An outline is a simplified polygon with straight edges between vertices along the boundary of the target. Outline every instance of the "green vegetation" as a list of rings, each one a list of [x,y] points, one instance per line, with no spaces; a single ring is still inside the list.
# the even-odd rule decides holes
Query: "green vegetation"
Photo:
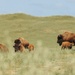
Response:
[[[58,16],[40,17],[34,17],[29,15],[21,14],[9,14],[7,15],[0,15],[0,43],[6,44],[9,49],[9,52],[7,53],[0,53],[0,75],[75,75],[75,57],[75,48],[74,46],[72,50],[61,50],[61,48],[57,43],[57,35],[62,33],[66,31],[68,31],[75,32],[75,17],[69,16]],[[35,50],[31,52],[30,52],[27,50],[22,53],[19,52],[15,53],[13,47],[14,43],[14,39],[18,38],[19,37],[23,37],[29,41],[31,43],[35,45]]]

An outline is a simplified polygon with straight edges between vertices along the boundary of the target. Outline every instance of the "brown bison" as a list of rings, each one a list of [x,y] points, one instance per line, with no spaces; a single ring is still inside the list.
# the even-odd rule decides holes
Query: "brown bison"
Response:
[[[31,51],[34,50],[34,45],[33,44],[29,44],[28,48],[30,52]]]
[[[13,47],[15,48],[15,52],[19,50],[21,51],[25,48],[27,48],[28,50],[29,42],[28,41],[21,37],[19,38],[14,41],[15,45]]]
[[[64,32],[63,34],[59,34],[57,38],[57,42],[61,47],[62,43],[62,42],[67,41],[71,43],[74,43],[75,46],[75,34],[70,32]]]
[[[8,52],[9,51],[7,47],[3,44],[0,44],[0,51],[3,52]]]
[[[73,45],[74,44],[67,41],[64,42],[62,42],[61,49],[66,49],[64,48],[68,49],[71,49]]]
[[[14,43],[18,45],[21,44],[26,48],[28,48],[29,42],[23,38],[19,38],[15,40]]]
[[[15,44],[13,47],[15,48],[15,52],[19,51],[22,52],[24,51],[25,47],[21,44],[17,45],[19,44]]]

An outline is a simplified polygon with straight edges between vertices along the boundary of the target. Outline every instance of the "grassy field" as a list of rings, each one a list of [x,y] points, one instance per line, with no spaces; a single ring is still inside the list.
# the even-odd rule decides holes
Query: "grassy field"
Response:
[[[75,32],[75,17],[69,16],[58,16],[40,17],[34,17],[29,15],[23,14],[9,14],[7,15],[0,15],[0,43],[2,43],[6,45],[9,49],[9,52],[7,53],[0,53],[0,75],[75,75],[75,48],[74,46],[72,50],[61,50],[61,48],[57,43],[57,35],[62,33],[66,31],[68,31]],[[30,52],[27,50],[22,53],[19,52],[15,53],[13,47],[14,43],[14,39],[18,38],[19,37],[23,37],[29,41],[31,43],[35,45],[35,50],[31,52]]]

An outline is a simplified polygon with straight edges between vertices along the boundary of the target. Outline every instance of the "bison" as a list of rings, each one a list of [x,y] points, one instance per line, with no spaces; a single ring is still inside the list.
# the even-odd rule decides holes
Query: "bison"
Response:
[[[15,48],[15,52],[19,51],[22,52],[23,52],[25,48],[24,47],[22,44],[17,45],[19,44],[15,44],[13,47]]]
[[[17,39],[13,42],[18,45],[21,44],[26,48],[28,48],[29,42],[23,38],[22,37]]]
[[[34,45],[33,44],[29,44],[28,48],[30,52],[31,51],[34,50]]]
[[[71,49],[73,45],[74,44],[67,41],[64,42],[62,42],[61,49],[66,49],[64,48],[68,49]]]
[[[3,44],[0,44],[0,51],[3,52],[8,52],[9,51],[7,47]]]
[[[71,43],[74,43],[75,46],[75,34],[70,32],[64,32],[63,34],[59,34],[57,37],[57,42],[61,47],[62,43],[62,42],[67,41]]]

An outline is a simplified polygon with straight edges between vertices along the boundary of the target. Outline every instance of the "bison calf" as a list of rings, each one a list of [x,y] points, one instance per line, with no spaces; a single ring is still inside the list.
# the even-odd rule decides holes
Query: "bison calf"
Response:
[[[34,50],[34,45],[33,44],[29,44],[28,48],[30,52],[31,51]]]
[[[74,44],[67,41],[64,42],[62,42],[61,49],[66,49],[64,48],[68,49],[71,49],[73,45]]]
[[[17,45],[16,43],[13,47],[15,48],[15,52],[19,51],[22,52],[23,52],[25,48],[24,47],[22,44]]]

